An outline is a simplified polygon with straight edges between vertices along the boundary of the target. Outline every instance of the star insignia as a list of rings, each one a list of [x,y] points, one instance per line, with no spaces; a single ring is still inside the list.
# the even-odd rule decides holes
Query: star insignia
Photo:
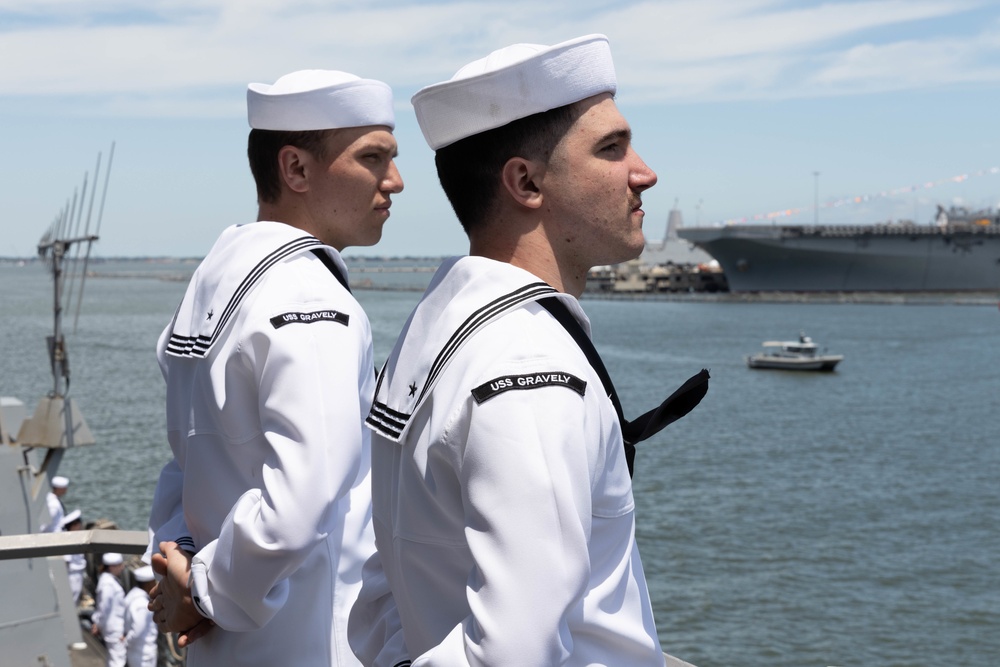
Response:
[[[414,382],[409,385],[409,396],[411,397],[415,396],[417,390],[417,386]]]
[[[210,321],[211,321],[214,314],[214,310],[210,310],[207,314],[207,320]]]

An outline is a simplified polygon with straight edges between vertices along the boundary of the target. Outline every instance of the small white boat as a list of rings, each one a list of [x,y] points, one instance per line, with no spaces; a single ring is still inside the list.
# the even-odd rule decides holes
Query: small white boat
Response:
[[[760,353],[746,357],[748,368],[763,369],[826,371],[833,371],[838,363],[844,359],[843,355],[818,354],[818,345],[809,337],[801,333],[798,341],[768,341],[763,343],[764,351]]]

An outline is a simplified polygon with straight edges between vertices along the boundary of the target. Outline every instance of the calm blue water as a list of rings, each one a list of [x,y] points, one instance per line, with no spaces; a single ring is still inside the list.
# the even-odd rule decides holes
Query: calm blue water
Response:
[[[994,306],[916,306],[633,302],[586,300],[596,340],[630,417],[646,411],[702,366],[713,372],[710,393],[694,412],[640,446],[635,481],[639,539],[664,649],[701,667],[758,666],[908,667],[943,664],[970,667],[993,667],[1000,662],[1000,386],[1000,311]],[[143,529],[156,477],[169,452],[163,436],[163,387],[152,349],[183,291],[185,283],[135,277],[89,279],[77,333],[67,335],[73,374],[71,389],[99,443],[67,453],[60,471],[73,479],[66,506],[82,508],[87,518],[112,517],[124,528]],[[42,266],[1,266],[0,394],[18,396],[31,406],[50,387],[44,338],[51,330],[51,287]],[[743,358],[767,339],[794,337],[801,330],[847,358],[833,375],[747,370]],[[373,324],[377,357],[384,360],[418,292],[358,291]],[[129,265],[95,266],[100,273],[184,274],[194,267]]]

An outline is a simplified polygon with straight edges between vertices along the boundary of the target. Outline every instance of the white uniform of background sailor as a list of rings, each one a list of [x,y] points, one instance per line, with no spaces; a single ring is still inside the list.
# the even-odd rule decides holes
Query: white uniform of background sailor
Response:
[[[68,478],[61,476],[54,476],[51,480],[51,489],[46,495],[46,504],[49,516],[49,520],[41,525],[40,532],[56,532],[61,530],[65,509],[62,502],[61,497],[67,493],[69,482]]]
[[[496,200],[483,219],[464,214],[445,187],[471,239],[470,256],[444,262],[411,316],[380,376],[369,424],[373,430],[373,514],[379,555],[365,574],[386,570],[392,593],[367,582],[352,615],[352,630],[383,622],[388,640],[383,645],[351,639],[366,665],[466,665],[618,665],[658,667],[664,663],[634,534],[634,505],[620,419],[587,355],[548,308],[562,308],[586,337],[590,325],[577,300],[589,267],[636,257],[642,247],[640,194],[657,179],[631,148],[629,128],[611,100],[617,84],[606,38],[595,34],[551,47],[521,44],[501,50],[460,70],[451,81],[421,89],[412,99],[423,132],[437,156],[442,183],[453,173],[440,160],[475,163],[480,144],[466,142],[444,157],[441,148],[546,110],[572,105],[568,129],[546,158],[502,159]],[[400,620],[406,651],[389,641]]]
[[[122,555],[117,553],[107,553],[102,556],[102,562],[105,568],[99,577],[96,589],[96,603],[95,610],[91,617],[94,633],[101,637],[107,650],[106,667],[126,667],[126,652],[124,637],[125,592],[119,578],[124,568]]]
[[[87,565],[86,557],[82,552],[63,555],[67,566],[67,574],[71,592],[73,596],[74,604],[78,604],[83,586],[83,580]],[[65,515],[62,521],[62,530],[77,530],[82,529],[82,513],[79,508]]]
[[[252,142],[275,136],[280,193],[273,201],[260,194],[260,220],[226,229],[196,271],[179,309],[159,340],[157,355],[167,384],[167,427],[173,458],[160,475],[150,519],[154,548],[166,541],[167,565],[191,551],[190,591],[198,611],[216,625],[194,624],[186,660],[189,667],[289,665],[323,667],[358,664],[346,639],[347,615],[360,587],[361,567],[375,549],[370,519],[369,434],[362,426],[374,390],[374,363],[369,320],[346,286],[346,268],[338,251],[349,245],[373,245],[389,215],[389,196],[403,189],[394,161],[392,93],[386,84],[335,71],[310,70],[288,74],[272,86],[251,83],[247,98]],[[308,131],[345,128],[324,136],[329,155],[322,157],[265,131]],[[150,605],[162,630],[175,630],[171,608],[194,614],[187,603],[168,608],[168,589],[157,584]]]
[[[127,667],[157,667],[157,629],[152,617],[152,612],[148,609],[149,597],[147,588],[152,585],[154,574],[149,565],[136,568],[132,573],[132,578],[136,583],[124,597],[125,610],[123,627]]]

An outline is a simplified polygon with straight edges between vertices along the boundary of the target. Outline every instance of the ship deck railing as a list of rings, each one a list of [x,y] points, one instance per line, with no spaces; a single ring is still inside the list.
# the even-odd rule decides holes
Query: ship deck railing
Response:
[[[149,538],[147,531],[132,531],[113,529],[92,529],[71,532],[26,534],[0,536],[0,560],[56,556],[77,553],[97,553],[114,552],[132,554],[144,554]],[[665,667],[694,667],[693,665],[668,654],[664,653]]]
[[[0,536],[0,560],[47,557],[79,553],[99,553],[115,552],[125,554],[144,554],[149,540],[148,531],[133,531],[114,529],[92,529],[51,533],[37,533]]]
[[[884,236],[933,236],[976,235],[995,236],[1000,235],[1000,225],[978,225],[966,223],[959,223],[944,225],[919,225],[911,223],[885,223],[869,225],[807,225],[785,226],[779,228],[783,237],[799,237],[810,236],[833,237]]]

